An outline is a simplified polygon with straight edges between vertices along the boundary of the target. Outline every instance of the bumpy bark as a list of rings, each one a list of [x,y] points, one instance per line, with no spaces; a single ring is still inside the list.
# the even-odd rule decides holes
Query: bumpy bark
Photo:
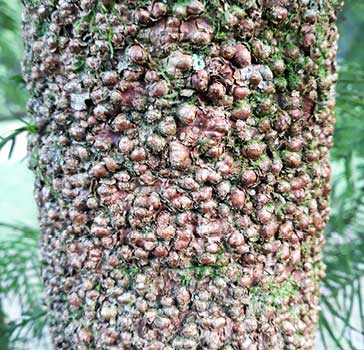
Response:
[[[25,75],[31,96],[29,106],[39,132],[30,141],[31,165],[36,175],[36,197],[40,212],[45,279],[52,337],[56,349],[234,349],[251,350],[312,349],[318,316],[319,283],[324,274],[321,253],[323,228],[327,220],[330,170],[329,149],[332,145],[336,45],[337,35],[335,20],[339,5],[334,1],[287,0],[187,1],[30,0],[24,1]]]

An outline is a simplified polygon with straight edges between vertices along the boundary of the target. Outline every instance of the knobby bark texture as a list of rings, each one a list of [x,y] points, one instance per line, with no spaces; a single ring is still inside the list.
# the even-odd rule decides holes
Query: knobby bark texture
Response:
[[[333,0],[166,1],[24,0],[25,77],[30,94],[29,109],[39,132],[30,139],[30,166],[36,172],[35,193],[39,208],[50,328],[55,349],[128,349],[167,350],[171,349],[312,350],[318,317],[319,283],[324,274],[321,252],[324,226],[327,221],[330,171],[329,152],[333,140],[335,63],[337,40],[336,17],[340,4]]]

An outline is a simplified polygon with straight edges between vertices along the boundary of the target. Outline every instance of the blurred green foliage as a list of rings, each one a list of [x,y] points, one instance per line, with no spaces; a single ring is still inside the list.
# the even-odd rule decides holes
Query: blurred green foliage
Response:
[[[21,71],[22,46],[21,33],[21,7],[19,2],[15,0],[0,0],[0,121],[6,119],[22,116],[24,116],[27,94],[22,84]]]
[[[323,295],[321,299],[320,332],[320,338],[322,349],[347,350],[364,350],[364,344],[364,242],[364,112],[364,51],[361,44],[361,38],[364,33],[364,0],[347,0],[339,20],[339,28],[340,36],[338,60],[339,64],[339,80],[337,84],[336,114],[337,120],[334,138],[335,145],[331,153],[333,174],[332,180],[331,209],[330,221],[326,228],[326,243],[324,251],[324,259],[327,266],[326,277],[323,282]]]
[[[332,184],[331,217],[326,230],[325,262],[327,266],[327,274],[323,283],[322,310],[320,318],[320,350],[364,350],[364,336],[364,175],[364,52],[361,39],[364,32],[364,0],[347,0],[339,22],[340,33],[339,68],[339,81],[337,85],[337,122],[335,134],[335,146],[332,152],[333,177]],[[5,322],[0,308],[0,343],[6,349],[30,349],[22,346],[31,337],[41,338],[44,334],[45,316],[40,279],[40,260],[38,252],[39,231],[26,226],[18,225],[7,225],[13,232],[12,240],[0,243],[0,302],[5,298],[16,295],[20,299],[21,309],[21,319],[8,323],[4,332]],[[23,117],[25,113],[26,93],[22,84],[20,64],[22,49],[20,30],[20,6],[16,0],[0,0],[0,119]],[[26,124],[0,140],[3,144],[8,141],[15,142],[17,135],[21,132],[34,132],[32,124]]]
[[[40,277],[40,256],[38,248],[40,235],[39,230],[25,225],[16,224],[16,225],[0,223],[0,230],[8,229],[13,234],[5,240],[0,240],[0,296],[8,298],[15,297],[19,303],[21,315],[19,319],[7,322],[7,327],[0,336],[0,349],[5,342],[1,337],[5,337],[13,350],[18,349],[19,346],[28,342],[30,338],[41,339],[44,335],[46,316],[46,309],[44,304],[43,287]]]

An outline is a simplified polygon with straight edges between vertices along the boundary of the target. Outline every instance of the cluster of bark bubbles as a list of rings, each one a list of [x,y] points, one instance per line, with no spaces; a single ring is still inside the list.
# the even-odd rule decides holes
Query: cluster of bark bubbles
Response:
[[[337,32],[335,21],[339,6],[338,1],[282,0],[197,1],[23,0],[25,6],[23,19],[25,48],[24,71],[30,96],[29,109],[39,132],[29,140],[30,166],[36,173],[35,189],[42,231],[42,249],[50,329],[55,349],[75,350],[98,349],[118,350],[123,349],[168,350],[177,349],[312,350],[318,317],[319,283],[324,274],[321,252],[324,226],[327,220],[330,170],[329,151],[333,141],[335,62]]]

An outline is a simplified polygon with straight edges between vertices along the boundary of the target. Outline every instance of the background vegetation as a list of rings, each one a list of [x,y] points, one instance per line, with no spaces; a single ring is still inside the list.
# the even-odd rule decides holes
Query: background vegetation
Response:
[[[322,310],[321,314],[317,349],[344,350],[364,350],[364,161],[364,52],[361,39],[364,33],[364,0],[347,0],[339,22],[341,36],[339,58],[340,75],[337,87],[337,125],[335,135],[335,146],[332,152],[333,176],[332,184],[331,219],[326,231],[325,261],[327,265],[327,274],[323,284]],[[31,125],[27,123],[25,110],[26,93],[22,83],[20,66],[22,51],[20,28],[21,7],[16,0],[0,0],[0,136],[0,151],[0,182],[4,189],[0,204],[0,249],[0,350],[25,350],[47,348],[44,343],[47,338],[45,323],[46,319],[40,275],[41,260],[37,251],[40,232],[36,226],[36,212],[31,199],[32,177],[26,170],[26,162],[19,163],[19,154],[24,153],[25,143],[21,135],[32,131]],[[11,152],[18,153],[11,162],[4,163],[4,152]],[[20,142],[20,152],[16,145],[16,141]],[[34,345],[34,338],[40,342]]]

